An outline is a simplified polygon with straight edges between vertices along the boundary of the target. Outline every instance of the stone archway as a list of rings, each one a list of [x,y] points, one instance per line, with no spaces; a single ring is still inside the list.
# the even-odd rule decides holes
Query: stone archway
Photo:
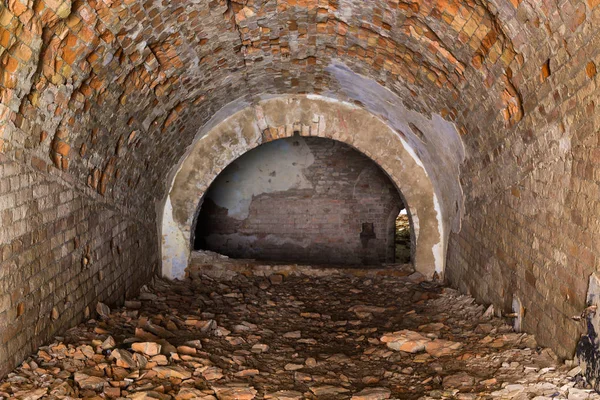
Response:
[[[377,117],[365,110],[352,104],[324,97],[311,95],[283,96],[260,100],[216,122],[199,134],[200,138],[190,148],[174,177],[170,192],[165,200],[161,227],[163,275],[170,278],[182,278],[185,274],[192,248],[192,235],[194,222],[200,201],[211,183],[226,166],[248,151],[263,143],[295,135],[324,137],[346,143],[369,157],[385,171],[403,195],[405,205],[412,219],[415,244],[414,263],[416,270],[431,278],[435,272],[443,276],[445,264],[445,230],[444,221],[448,220],[442,213],[432,182],[417,155],[400,134]]]

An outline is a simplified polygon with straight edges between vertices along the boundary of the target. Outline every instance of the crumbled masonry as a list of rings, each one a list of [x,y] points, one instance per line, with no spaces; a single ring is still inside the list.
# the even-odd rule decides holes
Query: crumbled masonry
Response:
[[[137,300],[127,301],[124,307],[113,309],[99,302],[99,316],[67,331],[65,335],[44,346],[0,383],[0,397],[20,400],[85,398],[92,399],[220,399],[352,399],[356,400],[411,399],[600,399],[600,395],[587,388],[579,367],[560,365],[551,349],[539,348],[533,336],[512,331],[511,327],[468,297],[429,281],[407,269],[338,271],[305,267],[292,273],[263,275],[252,271],[216,278],[196,273],[193,279],[172,282],[158,279],[144,288]]]
[[[225,167],[260,145],[290,137],[317,137],[346,143],[376,163],[397,187],[411,222],[410,255],[414,268],[428,278],[438,275],[452,288],[506,314],[518,303],[520,327],[562,359],[573,359],[581,335],[589,332],[583,321],[572,319],[586,309],[589,278],[600,269],[600,0],[4,0],[0,2],[0,377],[4,377],[55,337],[89,319],[98,302],[113,306],[133,297],[156,276],[183,279],[190,259],[199,206],[207,190]],[[368,242],[383,239],[374,220],[358,220],[356,212],[336,228],[317,218],[323,232],[348,230],[353,238]],[[286,235],[275,239],[297,253],[302,251],[283,215],[272,224]],[[584,351],[600,386],[600,339],[596,338]],[[275,201],[261,209],[269,218],[284,207]],[[326,244],[327,234],[316,239]]]

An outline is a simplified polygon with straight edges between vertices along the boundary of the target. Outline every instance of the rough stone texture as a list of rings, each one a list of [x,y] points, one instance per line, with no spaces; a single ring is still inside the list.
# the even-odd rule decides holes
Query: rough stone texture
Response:
[[[213,183],[205,196],[198,218],[195,238],[196,248],[214,251],[231,257],[308,263],[353,264],[375,265],[394,261],[395,218],[403,207],[398,191],[390,180],[373,161],[345,144],[331,140],[298,136],[267,143],[247,153],[226,168]]]
[[[415,273],[413,268],[410,264],[396,264],[392,269],[388,266],[376,268],[371,267],[365,268],[340,268],[334,265],[314,265],[310,266],[292,263],[287,264],[278,262],[273,263],[254,260],[235,259],[216,253],[208,251],[193,251],[187,273],[188,277],[198,278],[200,276],[206,276],[220,280],[225,279],[230,279],[234,276],[240,274],[268,277],[270,283],[274,285],[280,284],[286,276],[304,275],[318,277],[336,275],[354,275],[358,277],[393,276],[406,276],[414,273],[412,277],[417,280],[424,280],[423,274]]]
[[[214,260],[207,271],[224,270],[232,274],[215,279],[202,274],[180,281],[155,280],[143,293],[135,308],[118,308],[104,321],[91,320],[71,329],[62,337],[42,347],[4,380],[0,380],[0,397],[19,400],[54,399],[240,400],[263,399],[288,400],[396,400],[471,399],[599,400],[600,395],[591,392],[579,368],[560,364],[551,350],[538,348],[534,336],[515,332],[503,320],[484,313],[485,308],[455,290],[423,281],[409,269],[395,275],[379,275],[369,268],[338,269],[330,268],[317,274],[312,266],[300,266],[280,280],[251,268],[233,272],[222,261]],[[425,344],[419,352],[413,353],[391,346],[388,338],[397,338],[406,332]],[[152,356],[139,352],[139,339],[168,348],[163,354]],[[109,337],[116,339],[108,350],[100,347]],[[122,363],[132,355],[137,362]],[[280,265],[269,265],[272,272]]]
[[[394,111],[400,105],[420,116],[400,130],[423,162],[435,185],[442,213],[452,213],[453,226],[442,234],[449,238],[446,274],[452,284],[507,312],[516,294],[526,309],[522,329],[535,332],[541,344],[553,346],[562,357],[571,355],[583,326],[570,318],[583,310],[588,276],[600,267],[598,241],[598,115],[597,66],[600,61],[600,10],[598,0],[562,0],[557,2],[533,0],[219,0],[169,1],[97,0],[73,2],[69,0],[9,0],[0,5],[0,150],[18,170],[42,169],[30,178],[8,178],[12,185],[43,182],[48,175],[65,185],[59,196],[84,192],[94,213],[115,212],[116,204],[130,211],[103,226],[102,235],[82,238],[81,243],[110,240],[108,230],[128,220],[139,232],[129,238],[145,242],[152,229],[131,219],[136,217],[153,224],[154,205],[168,193],[168,169],[177,164],[202,126],[224,106],[237,99],[250,104],[258,93],[317,93],[354,102],[368,110],[374,105],[348,90],[338,70],[360,74],[399,100],[395,106],[377,111],[383,120],[401,122]],[[25,281],[16,278],[28,268],[2,265],[3,282],[10,282],[10,289],[29,287],[35,292],[47,285],[53,293],[60,288],[51,278]],[[465,164],[459,168],[460,146],[448,146],[426,121],[442,120],[455,122],[464,143]],[[2,342],[0,364],[22,358],[23,347]],[[32,222],[6,223],[3,214],[2,229],[28,235],[42,224]],[[26,336],[49,329],[50,321],[35,326],[37,313],[17,331]],[[2,290],[0,310],[26,311]],[[9,245],[15,258],[28,259],[26,247]],[[156,242],[143,244],[145,258],[155,253]],[[58,263],[64,256],[56,251],[44,265]],[[83,313],[84,303],[80,303],[68,312]],[[52,248],[64,239],[41,241]],[[151,262],[136,266],[136,272],[151,267]],[[448,170],[454,179],[436,179]],[[115,293],[124,288],[111,278]],[[6,200],[11,213],[21,211]],[[120,265],[131,276],[133,266]],[[438,161],[453,161],[452,169]],[[464,202],[455,198],[463,190]],[[16,228],[29,223],[31,229]]]

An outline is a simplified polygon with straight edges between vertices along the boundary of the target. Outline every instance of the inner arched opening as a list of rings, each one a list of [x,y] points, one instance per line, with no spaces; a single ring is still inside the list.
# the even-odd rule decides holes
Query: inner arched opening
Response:
[[[395,263],[407,263],[411,261],[412,247],[412,235],[409,217],[406,208],[402,208],[394,222],[394,241]]]
[[[198,211],[194,233],[194,249],[211,251],[235,258],[277,262],[291,262],[304,264],[375,265],[411,262],[411,242],[409,238],[408,251],[397,257],[397,240],[396,217],[405,207],[401,194],[386,173],[371,159],[347,144],[331,139],[296,135],[266,143],[246,153],[234,161],[217,176],[204,196]]]
[[[211,185],[228,166],[248,152],[264,144],[286,138],[323,138],[343,143],[358,151],[376,164],[392,182],[408,211],[411,228],[411,266],[426,278],[437,276],[443,279],[448,222],[453,218],[447,207],[448,198],[437,196],[435,174],[430,174],[420,158],[424,150],[412,147],[404,131],[394,129],[370,112],[359,107],[336,99],[314,96],[273,96],[259,100],[250,107],[245,103],[228,107],[229,118],[218,112],[213,120],[198,132],[197,138],[172,174],[171,190],[164,200],[163,217],[161,224],[162,269],[165,277],[182,278],[211,264],[206,258],[219,253],[207,252],[194,252],[195,232],[201,206]],[[375,237],[390,236],[388,253],[394,254],[393,242],[395,221],[402,207],[398,206],[390,211],[386,220],[387,231]],[[360,223],[358,237],[369,235],[370,226]],[[262,268],[268,263],[250,263]],[[303,262],[287,263],[290,268]],[[278,202],[269,212],[282,206]],[[247,265],[246,260],[242,260],[239,264]],[[283,268],[286,263],[278,263]],[[361,185],[357,185],[359,194]]]

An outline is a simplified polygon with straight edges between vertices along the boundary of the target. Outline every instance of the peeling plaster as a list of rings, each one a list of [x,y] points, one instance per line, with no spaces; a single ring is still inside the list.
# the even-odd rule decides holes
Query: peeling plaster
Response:
[[[163,234],[162,238],[163,256],[163,275],[173,277],[183,277],[188,264],[188,254],[189,250],[186,245],[186,240],[183,233],[180,229],[178,224],[173,220],[173,208],[169,197],[167,197],[164,210],[163,219]]]
[[[292,188],[303,189],[312,189],[312,184],[305,176],[303,170],[314,163],[314,157],[309,148],[304,141],[300,140],[298,147],[294,147],[285,141],[277,141],[263,147],[261,152],[250,152],[246,153],[242,163],[237,167],[235,160],[215,181],[214,188],[211,192],[211,199],[218,205],[228,210],[228,216],[242,221],[248,217],[253,196],[261,194],[288,190]],[[272,172],[276,173],[272,176],[268,175]]]
[[[443,228],[450,220],[448,212],[438,200],[435,186],[426,162],[420,156],[419,148],[413,149],[408,137],[374,113],[350,103],[322,96],[290,95],[285,96],[263,95],[254,102],[255,106],[245,107],[246,100],[236,101],[217,114],[227,117],[219,123],[217,117],[200,130],[187,155],[180,162],[181,167],[174,177],[172,188],[169,194],[173,207],[162,225],[165,241],[173,240],[182,241],[185,250],[184,258],[189,259],[191,252],[191,226],[198,208],[198,202],[213,179],[230,163],[244,153],[262,143],[266,125],[279,137],[291,136],[296,125],[309,129],[310,135],[333,139],[349,144],[375,161],[390,176],[404,196],[406,205],[411,216],[416,245],[415,267],[427,276],[444,271],[447,230]],[[163,247],[163,270],[165,275],[172,278],[181,277],[180,262],[181,254],[174,255],[172,260],[168,253],[181,250],[181,246],[164,246]],[[170,220],[179,225],[177,234],[172,234],[173,227],[169,226]]]
[[[360,102],[366,110],[379,117],[388,124],[406,140],[406,148],[410,149],[426,170],[434,185],[437,197],[440,201],[439,208],[446,217],[448,225],[457,233],[460,229],[460,224],[464,210],[464,198],[460,182],[460,166],[465,158],[465,151],[462,141],[454,123],[446,121],[439,114],[433,114],[429,117],[406,108],[399,96],[371,79],[355,73],[345,65],[339,62],[335,62],[326,67],[327,71],[337,79],[343,93],[351,99]],[[423,133],[426,140],[425,144],[416,132],[411,128],[411,124]]]
[[[446,251],[446,241],[442,241],[434,245],[432,250],[434,255],[435,261],[435,270],[442,279],[444,273],[443,268]],[[438,221],[438,226],[440,230],[440,235],[442,238],[446,238],[444,230],[443,217],[440,205],[437,196],[434,196],[434,204],[436,212],[436,216]]]

